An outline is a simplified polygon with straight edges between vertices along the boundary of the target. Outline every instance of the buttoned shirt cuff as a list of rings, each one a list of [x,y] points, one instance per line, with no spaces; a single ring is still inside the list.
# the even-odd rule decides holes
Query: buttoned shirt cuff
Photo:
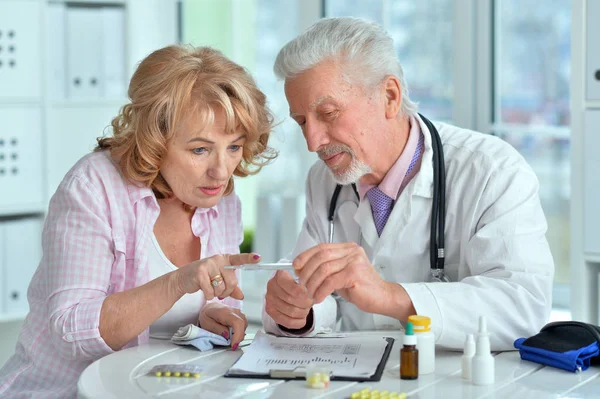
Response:
[[[444,284],[442,283],[408,283],[404,284],[401,284],[409,296],[418,315],[426,316],[431,319],[431,328],[438,342],[443,332],[443,321],[441,312],[435,296],[429,286],[432,284]]]
[[[100,334],[99,325],[100,313],[105,297],[84,300],[66,312],[63,316],[67,319],[62,321],[62,346],[66,346],[70,347],[69,354],[74,358],[79,357],[83,358],[96,359],[103,357],[114,352],[106,343]],[[60,317],[57,323],[61,322],[62,317]]]

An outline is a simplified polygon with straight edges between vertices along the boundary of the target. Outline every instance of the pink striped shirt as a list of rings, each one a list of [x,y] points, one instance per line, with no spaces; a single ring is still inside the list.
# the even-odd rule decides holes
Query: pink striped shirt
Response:
[[[0,397],[68,398],[76,396],[76,385],[81,372],[94,361],[113,352],[100,335],[98,326],[101,308],[104,300],[110,294],[127,290],[145,284],[149,279],[147,256],[152,231],[160,211],[157,201],[151,189],[138,187],[125,180],[107,150],[86,155],[67,173],[50,202],[42,237],[43,256],[28,289],[29,313],[21,330],[15,353],[0,371]],[[196,210],[191,225],[192,232],[201,240],[202,258],[225,253],[238,253],[243,234],[241,219],[241,204],[236,194],[225,197],[213,208]],[[149,333],[147,328],[143,333],[129,343],[126,348],[147,342]],[[230,306],[241,307],[241,302],[229,298],[222,301]]]

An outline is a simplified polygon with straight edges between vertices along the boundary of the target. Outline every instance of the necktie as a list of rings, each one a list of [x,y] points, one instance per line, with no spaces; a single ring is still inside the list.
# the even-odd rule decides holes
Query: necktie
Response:
[[[371,204],[372,212],[378,236],[380,236],[383,229],[391,213],[392,209],[393,199],[385,194],[376,186],[368,190],[366,194]]]
[[[378,236],[381,236],[381,233],[391,213],[394,200],[381,191],[377,186],[376,186],[368,190],[366,194],[371,204],[372,212]],[[423,148],[424,140],[423,134],[421,134],[416,148],[408,168],[404,177],[405,181],[409,174],[416,165],[421,155],[421,152]]]

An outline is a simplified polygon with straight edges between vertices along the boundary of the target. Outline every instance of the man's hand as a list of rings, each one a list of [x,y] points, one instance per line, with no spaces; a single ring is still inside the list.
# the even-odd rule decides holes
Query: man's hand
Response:
[[[297,283],[291,275],[285,271],[278,271],[269,281],[267,285],[267,290],[265,298],[265,312],[278,324],[289,329],[300,329],[306,326],[307,321],[307,317],[313,305],[313,300],[307,295],[307,291],[305,287]]]
[[[352,242],[350,243],[320,244],[308,250],[297,256],[293,263],[296,274],[300,279],[300,283],[306,287],[309,297],[313,298],[315,303],[319,303],[335,291],[346,300],[366,312],[387,315],[404,321],[408,315],[415,313],[412,302],[404,289],[398,284],[388,282],[382,279],[371,264],[362,247]]]

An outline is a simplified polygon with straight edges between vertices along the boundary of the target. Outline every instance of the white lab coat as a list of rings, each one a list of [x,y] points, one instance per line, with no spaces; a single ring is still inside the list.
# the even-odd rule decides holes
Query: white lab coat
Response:
[[[334,242],[360,241],[374,267],[383,279],[401,284],[409,295],[418,314],[431,317],[437,344],[449,348],[462,349],[466,333],[476,333],[480,314],[486,316],[493,350],[513,349],[513,340],[535,334],[547,321],[550,314],[554,264],[545,235],[547,226],[538,195],[538,180],[531,168],[514,148],[498,138],[440,123],[436,124],[443,143],[446,172],[445,270],[452,283],[428,283],[431,208],[433,193],[432,143],[430,133],[419,118],[425,146],[420,170],[399,196],[381,236],[377,235],[369,202],[366,197],[358,205],[351,187],[344,187],[340,194],[336,216]],[[327,242],[328,234],[327,213],[335,184],[325,164],[319,160],[309,171],[306,188],[306,217],[291,258],[316,244]],[[391,329],[402,328],[399,321],[382,315],[366,313],[342,299],[331,296],[313,308],[316,323],[308,335],[315,334],[325,329],[358,330]],[[287,336],[266,313],[263,306],[263,323],[266,331]]]

